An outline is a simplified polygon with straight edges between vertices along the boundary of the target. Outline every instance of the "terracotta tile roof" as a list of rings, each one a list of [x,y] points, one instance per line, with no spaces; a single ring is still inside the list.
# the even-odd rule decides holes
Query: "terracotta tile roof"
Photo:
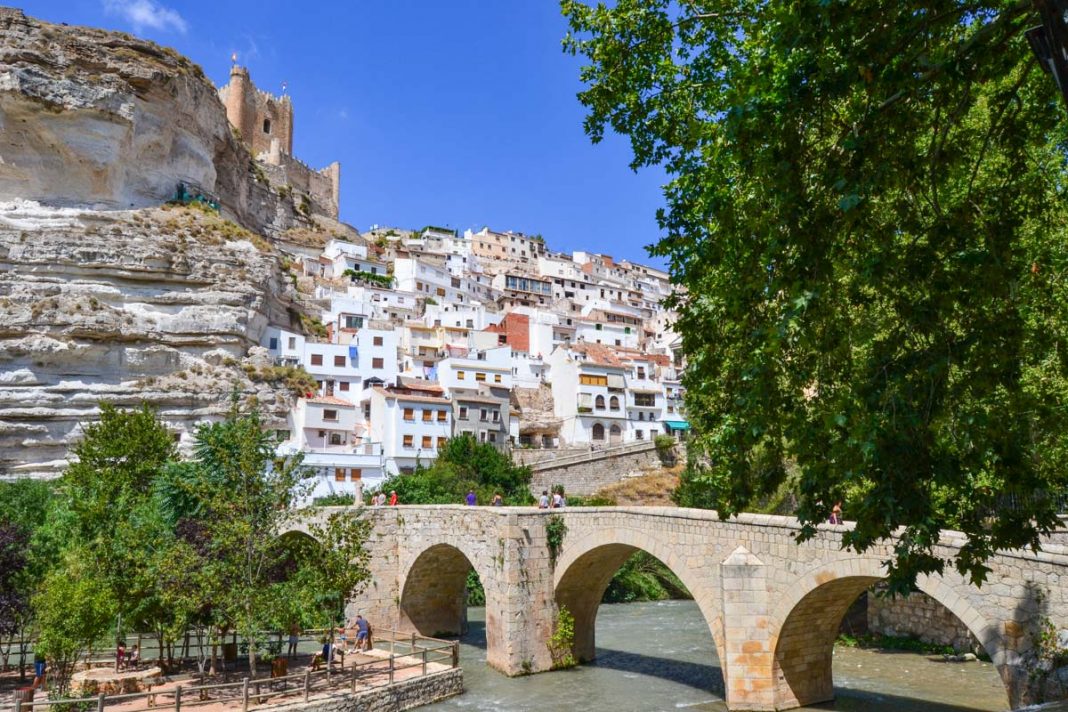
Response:
[[[441,394],[445,391],[437,382],[420,379],[407,376],[397,375],[397,387],[413,390],[437,394]]]
[[[307,402],[311,403],[331,405],[350,407],[355,407],[355,404],[349,401],[333,396],[319,396],[307,399]]]
[[[602,344],[586,342],[579,342],[571,345],[570,349],[574,352],[585,355],[587,362],[601,366],[621,368],[624,366],[614,349]]]
[[[409,402],[430,403],[435,404],[448,405],[452,402],[446,398],[415,395],[411,395],[389,391],[380,387],[376,387],[371,389],[387,398],[393,398],[400,401]]]

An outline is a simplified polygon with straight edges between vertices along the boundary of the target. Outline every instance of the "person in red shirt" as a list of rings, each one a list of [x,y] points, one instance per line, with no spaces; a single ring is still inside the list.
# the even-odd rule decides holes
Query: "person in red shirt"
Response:
[[[390,495],[389,504],[391,506],[397,506],[398,502],[398,497],[395,491],[391,491]]]

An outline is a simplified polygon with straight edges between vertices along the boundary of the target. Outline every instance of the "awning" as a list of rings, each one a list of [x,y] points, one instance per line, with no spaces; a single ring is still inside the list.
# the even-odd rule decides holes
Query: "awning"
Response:
[[[690,429],[690,424],[686,421],[664,421],[665,426],[668,430],[681,431],[685,431]]]

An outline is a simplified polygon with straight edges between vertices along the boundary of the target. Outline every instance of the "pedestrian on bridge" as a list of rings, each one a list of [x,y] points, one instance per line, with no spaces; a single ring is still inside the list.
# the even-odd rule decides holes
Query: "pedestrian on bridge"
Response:
[[[540,499],[539,497],[538,509],[548,509],[550,506],[550,500],[548,490],[543,490]]]
[[[473,489],[471,489],[466,496],[466,506],[476,506],[477,502],[477,497]]]
[[[389,506],[398,506],[398,498],[397,494],[395,490],[391,490],[389,501]]]

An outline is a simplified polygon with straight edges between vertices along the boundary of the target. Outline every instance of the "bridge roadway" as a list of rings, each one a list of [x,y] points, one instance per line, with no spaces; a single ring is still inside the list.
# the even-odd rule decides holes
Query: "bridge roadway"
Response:
[[[661,507],[611,507],[556,510],[568,528],[554,561],[548,548],[545,524],[554,512],[527,508],[445,506],[360,508],[374,524],[370,542],[372,581],[349,601],[350,616],[360,612],[378,625],[433,635],[459,632],[465,613],[465,579],[471,567],[478,573],[486,593],[487,662],[508,676],[548,670],[553,665],[548,645],[559,607],[565,606],[575,617],[574,654],[583,662],[595,654],[595,618],[603,593],[616,570],[638,549],[661,560],[681,579],[693,595],[711,631],[724,678],[727,706],[732,710],[783,710],[832,699],[832,650],[842,616],[859,594],[884,577],[891,546],[883,545],[862,556],[841,550],[842,535],[851,525],[824,525],[814,539],[799,545],[793,539],[800,527],[794,518],[747,514],[722,522],[712,511]],[[1003,679],[1012,707],[1034,701],[1033,646],[1042,622],[1048,618],[1058,629],[1068,628],[1068,547],[1059,539],[1045,543],[1043,552],[1005,551],[992,559],[989,580],[979,589],[954,571],[919,579],[918,588],[951,610],[981,642]],[[963,542],[961,534],[945,531],[937,553],[949,558]]]

